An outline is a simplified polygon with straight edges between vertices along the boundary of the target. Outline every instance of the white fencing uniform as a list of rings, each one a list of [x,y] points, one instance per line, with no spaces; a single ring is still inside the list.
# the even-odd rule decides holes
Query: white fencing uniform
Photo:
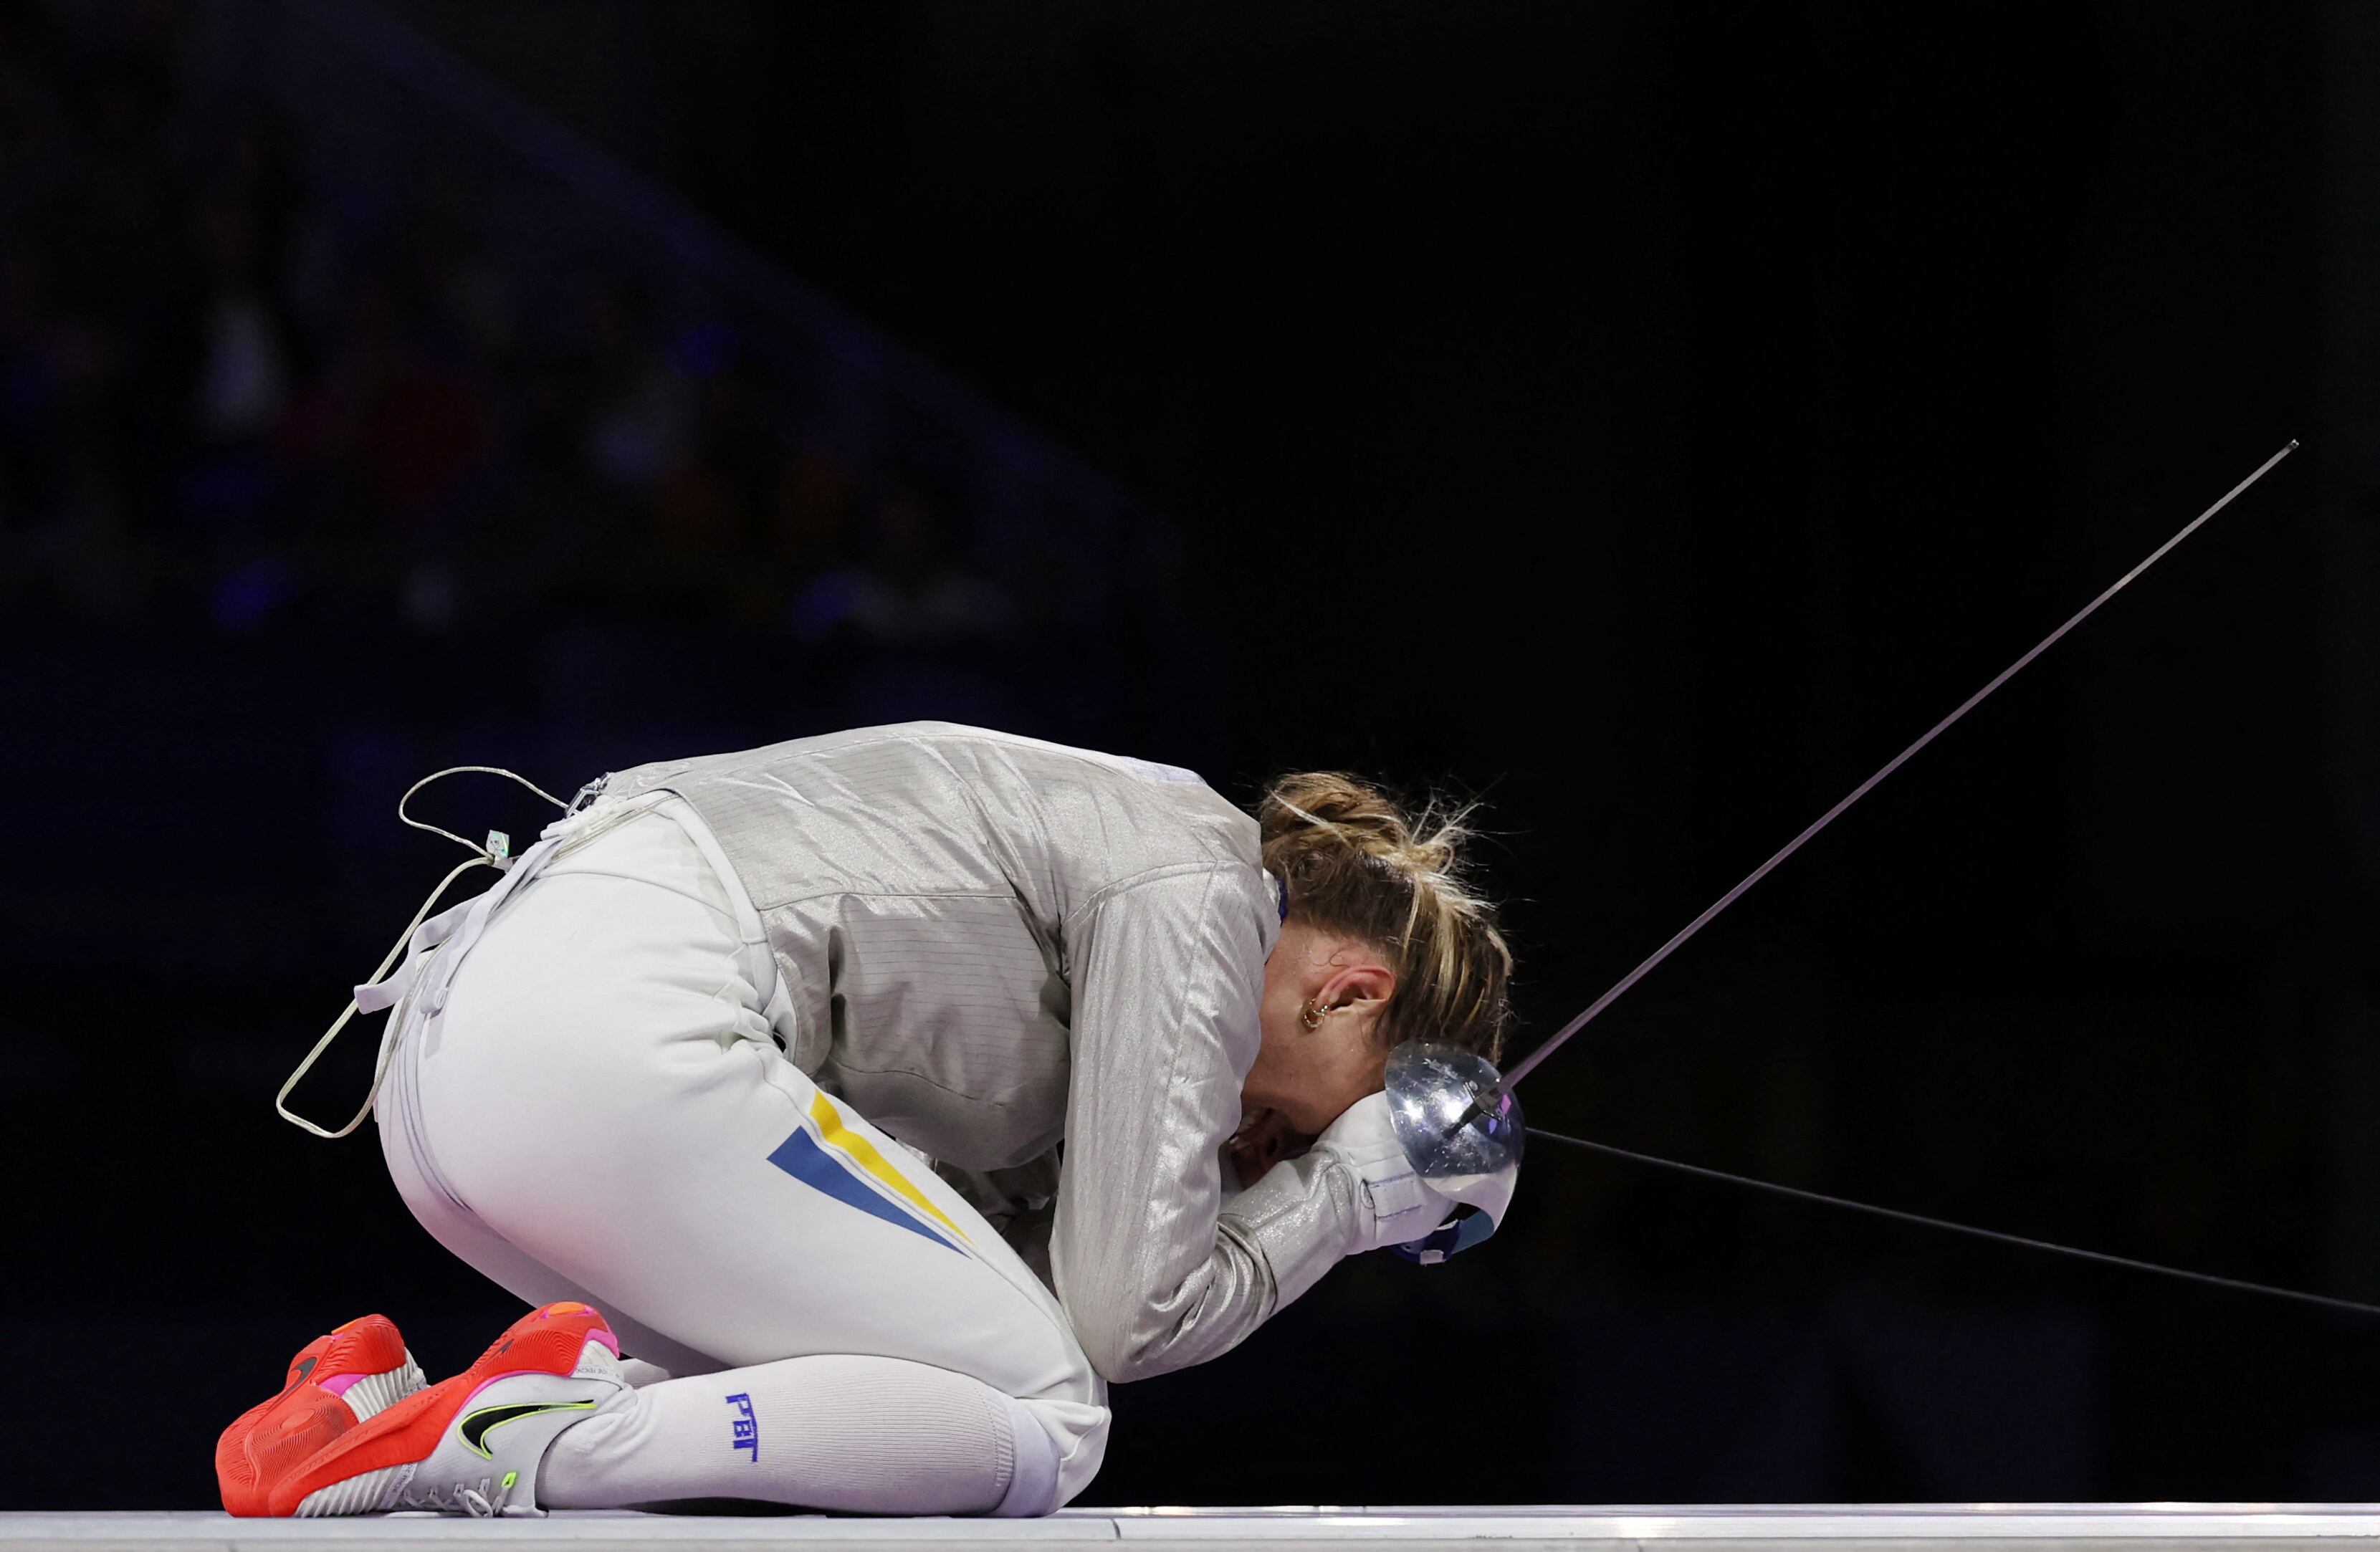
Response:
[[[1257,860],[1256,825],[1184,773],[977,731],[915,723],[626,773],[521,861],[495,909],[435,959],[411,990],[378,1118],[392,1172],[407,1204],[440,1243],[525,1300],[582,1299],[606,1313],[629,1352],[680,1376],[709,1375],[715,1396],[655,1388],[607,1436],[668,1470],[606,1469],[648,1497],[758,1497],[832,1508],[1039,1511],[1075,1496],[1097,1471],[1108,1424],[1103,1380],[1164,1371],[1223,1352],[1345,1255],[1378,1243],[1402,1167],[1390,1150],[1324,1145],[1227,1200],[1218,1153],[1239,1122],[1238,1088],[1257,1050],[1257,1005],[1281,902]],[[837,1498],[816,1481],[763,1483],[769,1441],[808,1431],[802,1457],[828,1459],[838,1412],[851,1422],[851,1470],[937,1425],[986,1459],[972,1489],[954,1458],[940,1500],[899,1494],[934,1462],[916,1460]],[[1053,1291],[981,1210],[917,1155],[931,1154],[1036,1257],[1046,1236]],[[869,1424],[849,1398],[874,1392],[912,1408]],[[997,1407],[1012,1397],[1048,1438],[1014,1437]],[[783,1392],[790,1415],[751,1417],[756,1397]],[[828,1357],[891,1361],[872,1370],[791,1363]],[[1055,1202],[1034,1201],[1029,1182],[1055,1175]],[[606,1437],[596,1417],[556,1443]]]

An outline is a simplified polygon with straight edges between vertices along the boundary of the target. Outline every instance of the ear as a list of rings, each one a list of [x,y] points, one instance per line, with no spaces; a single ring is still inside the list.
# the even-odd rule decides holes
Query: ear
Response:
[[[1318,990],[1318,1000],[1325,1008],[1349,1004],[1383,1001],[1395,990],[1395,974],[1368,954],[1336,969]]]

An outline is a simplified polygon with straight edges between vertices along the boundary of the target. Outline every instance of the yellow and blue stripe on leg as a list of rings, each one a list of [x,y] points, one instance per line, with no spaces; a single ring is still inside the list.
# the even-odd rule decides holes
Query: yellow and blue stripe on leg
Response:
[[[842,1203],[966,1255],[969,1238],[867,1137],[850,1127],[832,1100],[821,1091],[813,1095],[807,1120],[769,1156],[770,1161],[796,1179]]]

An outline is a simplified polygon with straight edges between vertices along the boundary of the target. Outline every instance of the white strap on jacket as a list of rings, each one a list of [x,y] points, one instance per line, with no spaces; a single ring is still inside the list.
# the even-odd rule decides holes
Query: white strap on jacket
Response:
[[[1436,1230],[1454,1206],[1418,1175],[1396,1135],[1386,1094],[1377,1091],[1348,1109],[1321,1134],[1315,1147],[1337,1153],[1358,1176],[1373,1212],[1367,1233],[1362,1226],[1344,1254],[1350,1255],[1418,1240]]]
[[[333,1132],[288,1109],[288,1096],[358,1012],[382,1012],[404,1000],[442,946],[468,947],[500,899],[544,864],[559,843],[561,825],[548,827],[547,839],[518,859],[510,855],[508,836],[492,831],[484,843],[476,844],[451,831],[411,818],[406,805],[421,788],[445,776],[468,771],[506,776],[571,815],[572,807],[511,770],[480,765],[443,769],[414,783],[398,801],[398,817],[405,825],[452,839],[475,854],[441,879],[367,982],[355,988],[354,998],[282,1085],[275,1097],[275,1109],[283,1118],[318,1136],[333,1140],[351,1134],[370,1114],[386,1074],[403,1014],[392,1015],[384,1030],[370,1087],[360,1109],[347,1123]],[[432,917],[429,913],[455,879],[469,869],[484,866],[509,875],[494,890]],[[405,962],[394,975],[389,974],[401,952]],[[454,953],[443,956],[450,964],[461,957]]]

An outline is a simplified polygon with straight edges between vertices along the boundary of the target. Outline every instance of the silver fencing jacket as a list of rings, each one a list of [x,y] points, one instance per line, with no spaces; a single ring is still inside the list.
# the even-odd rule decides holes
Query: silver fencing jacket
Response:
[[[846,732],[727,755],[645,766],[611,778],[601,803],[664,787],[683,797],[709,827],[761,918],[795,1014],[791,1059],[821,1086],[927,1156],[1034,1260],[1034,1240],[1048,1233],[1046,1274],[1099,1373],[1125,1381],[1201,1363],[1227,1352],[1371,1233],[1373,1206],[1355,1170],[1323,1147],[1227,1197],[1220,1149],[1240,1123],[1240,1086],[1257,1055],[1262,970],[1281,920],[1277,886],[1260,865],[1257,824],[1184,770],[979,730],[923,722]]]

